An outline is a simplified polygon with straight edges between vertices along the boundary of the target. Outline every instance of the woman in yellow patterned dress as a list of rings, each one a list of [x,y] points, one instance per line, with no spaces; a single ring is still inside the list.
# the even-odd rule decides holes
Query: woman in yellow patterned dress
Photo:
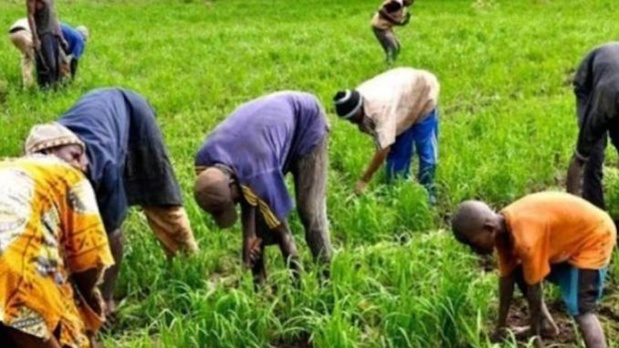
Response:
[[[83,143],[60,126],[52,125],[34,131],[28,139],[27,147],[55,144],[46,154],[4,160],[0,162],[0,341],[16,347],[91,347],[94,343],[92,337],[104,322],[103,305],[96,286],[106,268],[112,265],[113,261],[92,188],[82,172],[85,165]]]

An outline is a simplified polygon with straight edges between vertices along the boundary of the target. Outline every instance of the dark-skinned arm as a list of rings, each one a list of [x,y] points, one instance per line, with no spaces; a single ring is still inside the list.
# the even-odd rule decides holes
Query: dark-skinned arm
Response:
[[[243,266],[247,268],[252,268],[254,261],[261,255],[256,255],[260,249],[260,241],[256,234],[256,207],[253,206],[245,202],[241,202],[241,218],[243,234],[242,250]]]
[[[400,24],[397,25],[401,26],[405,26],[409,23],[411,18],[411,14],[410,12],[406,12],[405,15],[405,17]]]
[[[380,17],[395,25],[401,25],[401,22],[392,17],[387,11],[384,7],[379,10]]]
[[[280,248],[283,257],[288,266],[294,275],[295,279],[298,279],[302,270],[299,260],[298,253],[295,242],[289,229],[286,223],[282,223],[271,231],[275,236]]]
[[[584,171],[585,160],[574,154],[571,159],[568,169],[566,186],[567,192],[581,197],[583,171]]]
[[[26,0],[27,13],[28,23],[31,31],[32,39],[35,50],[40,50],[40,41],[38,36],[37,31],[36,23],[34,19],[34,14],[36,10],[36,0]]]
[[[494,332],[491,338],[491,342],[499,342],[503,340],[508,332],[507,327],[507,318],[512,302],[515,283],[515,276],[512,271],[510,275],[499,277],[499,311],[497,324]]]
[[[74,286],[76,297],[81,304],[80,311],[85,327],[87,336],[92,340],[94,334],[103,324],[105,320],[105,312],[106,310],[103,298],[96,286],[102,275],[102,269],[97,267],[85,271],[72,274],[70,278]]]
[[[376,171],[382,166],[386,159],[390,151],[390,147],[385,147],[387,148],[377,150],[374,155],[371,161],[363,175],[357,184],[355,191],[359,194],[363,191],[365,187],[371,180]]]
[[[513,273],[507,276],[500,277],[499,282],[499,313],[497,325],[497,331],[498,331],[507,327],[507,319],[508,315],[512,302],[515,283],[515,277]]]
[[[543,290],[541,282],[536,283],[538,284],[533,285],[529,285],[527,292],[527,297],[529,309],[530,317],[530,333],[531,337],[535,337],[535,344],[538,348],[542,346],[541,336],[542,316],[542,312]]]
[[[83,272],[74,273],[71,277],[76,287],[91,308],[95,309],[97,312],[102,313],[102,309],[100,307],[99,299],[95,298],[95,294],[94,290],[100,278],[101,274],[101,270],[96,268],[91,269]]]

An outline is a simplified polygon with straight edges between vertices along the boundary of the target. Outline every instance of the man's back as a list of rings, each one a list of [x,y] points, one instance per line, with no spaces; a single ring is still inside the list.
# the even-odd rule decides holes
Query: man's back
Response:
[[[362,83],[357,89],[364,99],[364,113],[375,122],[381,148],[389,146],[394,143],[397,136],[419,121],[437,106],[440,88],[437,78],[431,73],[424,70],[403,67],[389,70]]]
[[[196,165],[201,166],[209,165],[213,162],[219,162],[233,167],[237,164],[241,176],[246,170],[251,172],[278,169],[286,172],[291,157],[303,156],[309,152],[326,133],[328,128],[319,103],[315,97],[307,93],[291,92],[278,92],[247,102],[239,107],[210,134],[205,144],[198,154]],[[249,168],[244,168],[242,164],[247,164]]]
[[[506,252],[522,261],[526,276],[534,283],[542,279],[549,271],[550,264],[567,262],[579,268],[596,269],[608,264],[616,239],[616,231],[612,219],[603,211],[581,198],[567,193],[559,192],[541,192],[525,196],[507,207],[501,211],[505,217],[507,227],[513,239],[513,249]],[[500,253],[506,251],[499,248]]]
[[[590,51],[578,67],[574,81],[574,85],[576,94],[588,94],[601,86],[614,85],[619,91],[619,42],[612,42],[597,47]]]

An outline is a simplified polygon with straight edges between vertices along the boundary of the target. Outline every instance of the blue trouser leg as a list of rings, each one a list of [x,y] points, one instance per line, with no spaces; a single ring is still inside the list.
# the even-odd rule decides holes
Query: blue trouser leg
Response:
[[[419,170],[418,177],[419,183],[425,187],[428,192],[430,203],[435,205],[436,201],[436,191],[434,181],[438,157],[438,123],[437,110],[433,109],[426,117],[423,121],[413,126],[415,146],[417,154],[419,157]]]
[[[410,166],[412,159],[414,148],[419,156],[419,169],[418,180],[428,191],[430,203],[434,204],[436,201],[436,196],[434,184],[434,180],[438,156],[438,111],[434,109],[419,123],[414,125],[396,138],[396,142],[392,146],[387,159],[387,178],[389,182],[399,178],[406,178],[410,177]]]
[[[389,183],[397,179],[406,179],[410,177],[410,167],[413,155],[414,137],[414,127],[412,127],[397,137],[395,143],[392,145],[387,158],[386,171],[387,169],[387,179]]]

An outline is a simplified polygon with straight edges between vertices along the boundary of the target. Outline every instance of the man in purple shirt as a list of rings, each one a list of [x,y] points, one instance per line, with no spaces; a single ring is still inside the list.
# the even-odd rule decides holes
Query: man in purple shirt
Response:
[[[327,143],[328,125],[324,111],[316,97],[307,93],[287,91],[270,94],[241,105],[209,135],[196,156],[195,161],[197,176],[194,190],[196,201],[201,208],[211,214],[220,228],[230,228],[237,220],[236,203],[241,205],[243,236],[243,265],[252,269],[255,284],[261,284],[266,276],[263,255],[265,245],[277,244],[295,274],[300,270],[296,247],[286,220],[294,205],[285,185],[285,174],[292,172],[294,179],[298,212],[305,229],[306,240],[315,259],[326,265],[330,262],[331,253],[326,212]],[[326,268],[323,274],[329,275]]]

